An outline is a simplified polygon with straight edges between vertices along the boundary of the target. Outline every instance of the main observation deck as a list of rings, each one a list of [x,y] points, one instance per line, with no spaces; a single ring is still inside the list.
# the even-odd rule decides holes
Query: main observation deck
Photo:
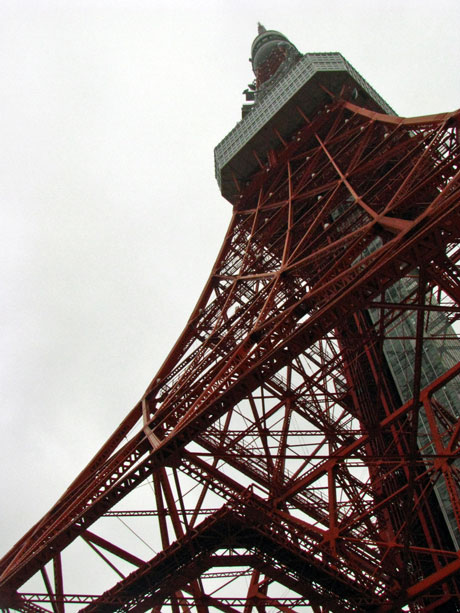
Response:
[[[259,167],[259,160],[266,163],[268,150],[278,147],[280,143],[278,134],[287,141],[303,122],[299,109],[308,117],[312,116],[315,110],[331,99],[326,90],[338,96],[344,87],[353,92],[354,103],[369,109],[389,114],[395,114],[393,110],[345,59],[339,52],[331,53],[306,53],[294,65],[261,99],[256,101],[249,112],[227,135],[215,148],[215,175],[223,197],[233,203],[238,195],[238,184],[242,186]]]

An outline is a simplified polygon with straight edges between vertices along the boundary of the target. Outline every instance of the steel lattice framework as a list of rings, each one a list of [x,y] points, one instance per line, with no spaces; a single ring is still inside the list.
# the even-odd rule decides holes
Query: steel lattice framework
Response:
[[[185,329],[144,396],[55,506],[1,561],[1,606],[26,612],[103,611],[241,612],[276,611],[456,611],[460,600],[460,555],[455,541],[460,533],[459,453],[460,445],[460,343],[454,329],[460,313],[460,167],[459,112],[413,119],[377,114],[337,97],[309,118],[299,109],[303,124],[293,137],[270,152],[269,159],[239,190],[228,231],[209,279]],[[83,545],[94,554],[94,576],[85,589],[78,588],[71,553],[80,558]],[[155,549],[147,556],[110,525],[126,523]],[[396,372],[391,352],[410,360]],[[433,376],[425,376],[435,352]],[[142,485],[149,502],[139,503]]]

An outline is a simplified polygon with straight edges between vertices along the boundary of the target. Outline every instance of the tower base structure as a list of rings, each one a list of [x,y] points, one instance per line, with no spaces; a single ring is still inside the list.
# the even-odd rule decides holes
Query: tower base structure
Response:
[[[106,611],[238,612],[265,611],[459,611],[460,596],[460,461],[460,343],[456,332],[460,310],[460,149],[458,112],[408,120],[363,108],[338,95],[308,115],[298,106],[295,132],[286,139],[282,134],[249,178],[235,182],[232,219],[213,270],[185,329],[143,397],[53,508],[1,561],[1,608],[27,612]],[[79,584],[83,546],[95,569],[83,588]],[[113,527],[124,523],[154,550],[149,553],[138,539]]]

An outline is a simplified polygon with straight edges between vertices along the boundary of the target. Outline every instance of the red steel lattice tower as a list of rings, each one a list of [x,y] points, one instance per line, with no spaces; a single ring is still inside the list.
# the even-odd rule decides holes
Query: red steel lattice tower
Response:
[[[459,112],[412,119],[399,118],[339,54],[300,54],[282,34],[261,28],[251,50],[256,80],[248,90],[242,120],[216,148],[216,173],[223,194],[234,206],[229,228],[209,279],[185,329],[143,397],[57,503],[0,562],[0,607],[26,612],[105,611],[239,612],[264,611],[460,611],[460,498],[459,494],[460,404],[460,342],[455,330],[460,311],[460,167]],[[80,579],[82,561],[91,569],[82,587]],[[129,537],[113,525],[130,527]],[[147,555],[141,540],[154,550]]]

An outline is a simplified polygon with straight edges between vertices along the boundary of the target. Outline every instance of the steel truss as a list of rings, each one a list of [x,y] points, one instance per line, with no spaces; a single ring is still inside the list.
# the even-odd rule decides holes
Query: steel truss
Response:
[[[459,462],[460,436],[460,343],[455,331],[460,313],[460,169],[459,112],[409,120],[381,115],[337,99],[311,119],[303,115],[303,128],[269,155],[269,162],[240,190],[226,237],[210,277],[184,331],[145,394],[54,507],[1,561],[1,607],[27,612],[106,611],[238,612],[265,611],[410,611],[457,610],[460,595],[458,538],[460,534]],[[94,571],[80,580],[82,561]]]

